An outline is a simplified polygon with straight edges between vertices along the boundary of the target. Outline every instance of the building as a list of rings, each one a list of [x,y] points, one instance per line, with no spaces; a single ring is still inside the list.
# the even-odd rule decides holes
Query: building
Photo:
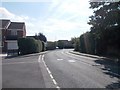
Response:
[[[23,22],[11,22],[10,20],[0,20],[1,21],[2,21],[2,26],[1,24],[2,28],[1,26],[2,29],[0,29],[2,33],[2,52],[8,52],[6,53],[17,52],[18,50],[18,46],[17,42],[18,38],[25,37],[26,37],[26,30],[25,23]],[[6,22],[8,21],[8,23]]]
[[[10,24],[10,20],[0,20],[0,29],[1,37],[0,42],[1,40],[1,46],[2,52],[6,52],[7,50],[7,43],[5,42],[6,38],[6,33],[7,29]]]

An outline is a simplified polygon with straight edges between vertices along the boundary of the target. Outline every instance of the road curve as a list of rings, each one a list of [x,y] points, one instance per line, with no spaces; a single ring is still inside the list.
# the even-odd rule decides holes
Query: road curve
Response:
[[[59,87],[62,88],[118,88],[119,79],[115,77],[109,76],[111,75],[105,74],[105,72],[100,68],[105,68],[102,65],[95,63],[96,58],[92,58],[83,56],[77,56],[69,53],[69,50],[68,50],[62,49],[64,50],[58,50],[52,51],[46,54],[45,53],[44,60],[47,66],[51,72]],[[118,84],[114,87],[113,83],[117,83]]]

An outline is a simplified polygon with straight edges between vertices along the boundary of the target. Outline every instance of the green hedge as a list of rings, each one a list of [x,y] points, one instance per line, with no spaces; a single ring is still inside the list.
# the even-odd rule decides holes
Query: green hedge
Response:
[[[95,54],[96,45],[94,44],[96,44],[94,36],[92,33],[87,32],[83,34],[80,36],[80,52],[85,53],[91,54]]]
[[[56,42],[49,42],[51,41],[47,42],[47,46],[46,49],[48,50],[52,50],[56,49]]]
[[[18,41],[19,53],[22,55],[28,54],[41,52],[42,50],[42,42],[40,40],[36,40],[33,38],[19,38]]]

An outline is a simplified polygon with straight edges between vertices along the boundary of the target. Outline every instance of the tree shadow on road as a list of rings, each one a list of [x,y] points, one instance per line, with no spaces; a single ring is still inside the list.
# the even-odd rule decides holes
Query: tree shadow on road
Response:
[[[117,79],[119,80],[120,76],[120,63],[116,62],[113,60],[106,59],[102,58],[104,59],[98,59],[94,61],[101,66],[102,67],[100,67],[103,72],[104,73],[108,75],[112,78],[117,77],[115,78],[119,78]],[[120,88],[120,81],[119,81],[115,82],[113,82],[110,84],[106,86],[106,88],[111,89],[116,89]]]
[[[119,78],[120,76],[120,64],[119,63],[114,61],[115,60],[103,59],[99,59],[95,60],[95,63],[99,64],[104,67],[101,67],[101,68],[105,74],[107,74],[111,76],[111,77],[115,77]]]
[[[111,83],[111,84],[106,86],[106,88],[111,89],[120,89],[120,81],[119,81],[115,83]]]

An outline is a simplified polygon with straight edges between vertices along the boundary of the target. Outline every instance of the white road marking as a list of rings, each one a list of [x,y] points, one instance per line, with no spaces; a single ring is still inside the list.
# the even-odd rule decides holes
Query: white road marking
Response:
[[[65,52],[64,55],[70,55],[68,56],[73,57],[71,55],[78,57],[80,57],[79,55],[72,54],[68,52]],[[86,62],[87,61],[80,61],[83,62],[83,63],[88,65],[91,66],[95,66],[96,64],[95,62],[95,64]],[[116,76],[120,76],[119,74],[109,71],[110,73],[116,75]],[[87,58],[91,59],[88,57],[82,57],[83,58],[84,58],[89,59]],[[98,65],[100,66],[100,64],[97,64]]]
[[[50,71],[48,67],[46,67],[47,71]]]
[[[64,59],[57,59],[58,61],[62,61]]]
[[[41,54],[38,59],[38,62],[40,62]]]
[[[78,56],[73,54],[71,54],[67,52],[65,52],[64,55],[71,57],[75,59],[77,58],[73,57],[74,56],[75,56],[80,57]],[[90,66],[92,66],[92,64],[88,62],[82,60],[78,60],[81,62]],[[72,56],[70,55],[74,55]]]
[[[47,70],[50,75],[51,73],[51,71],[49,70]]]
[[[40,56],[39,57],[38,63],[39,61],[40,63],[40,59],[41,57],[43,64],[44,62],[44,66],[45,66],[48,73],[54,84],[55,86],[56,84],[56,88],[59,90],[60,90],[60,87],[58,85],[51,72],[47,66],[44,60],[44,55]]]
[[[52,73],[51,75],[50,73],[50,77],[53,79]]]
[[[42,55],[42,60],[44,60],[44,55]]]
[[[55,87],[59,90],[60,90],[60,87],[59,86]]]
[[[68,62],[77,62],[74,60],[68,60]]]
[[[53,83],[56,85],[57,85],[57,81],[56,83],[55,79],[52,79]]]

